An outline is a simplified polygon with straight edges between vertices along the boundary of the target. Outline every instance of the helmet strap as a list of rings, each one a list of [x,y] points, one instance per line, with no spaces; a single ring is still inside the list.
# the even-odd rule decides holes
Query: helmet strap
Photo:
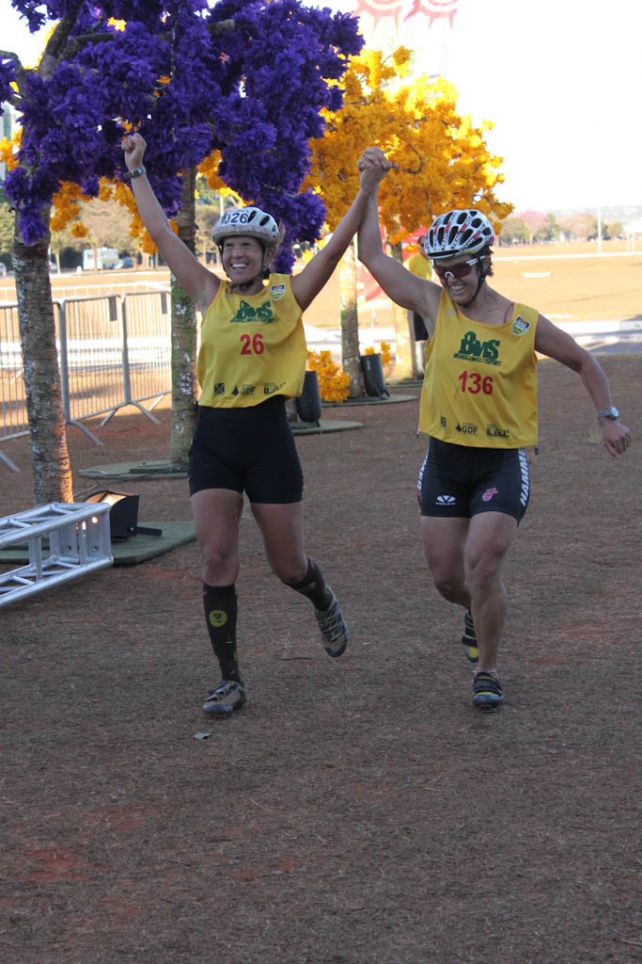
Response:
[[[463,309],[469,307],[476,298],[478,294],[488,275],[488,272],[486,268],[480,265],[479,273],[479,277],[475,292],[471,299],[466,303],[462,305]],[[483,264],[483,260],[482,258],[481,264]]]

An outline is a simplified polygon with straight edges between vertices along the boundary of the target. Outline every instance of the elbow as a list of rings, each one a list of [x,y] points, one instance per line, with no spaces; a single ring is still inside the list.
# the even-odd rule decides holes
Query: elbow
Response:
[[[594,356],[584,349],[581,349],[581,353],[578,358],[574,359],[570,367],[578,374],[582,377],[589,376],[595,373],[603,374],[603,370],[601,366],[597,361]]]

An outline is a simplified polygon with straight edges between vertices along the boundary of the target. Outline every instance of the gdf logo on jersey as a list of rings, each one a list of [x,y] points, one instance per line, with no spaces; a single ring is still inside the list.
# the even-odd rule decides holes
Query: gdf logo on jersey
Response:
[[[437,496],[436,501],[437,505],[446,505],[444,506],[454,505],[456,501],[456,497],[449,495],[444,494]]]

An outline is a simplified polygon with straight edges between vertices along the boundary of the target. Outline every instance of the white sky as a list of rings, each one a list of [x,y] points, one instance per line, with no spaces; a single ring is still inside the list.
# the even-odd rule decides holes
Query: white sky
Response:
[[[506,183],[498,193],[521,210],[630,205],[642,205],[642,125],[640,115],[642,88],[642,62],[639,51],[642,28],[642,0],[451,0],[457,8],[452,27],[444,17],[433,22],[420,13],[408,17],[418,0],[306,0],[309,4],[352,13],[368,7],[401,11],[395,34],[395,18],[388,16],[376,20],[362,11],[361,22],[368,46],[389,50],[401,42],[415,50],[418,71],[429,74],[442,72],[459,90],[459,113],[470,113],[475,124],[486,118],[496,125],[487,138],[492,151],[502,156]],[[42,47],[42,39],[32,39],[8,0],[0,0],[0,48],[16,50],[27,64],[35,58]],[[432,0],[420,0],[422,7],[430,9]]]

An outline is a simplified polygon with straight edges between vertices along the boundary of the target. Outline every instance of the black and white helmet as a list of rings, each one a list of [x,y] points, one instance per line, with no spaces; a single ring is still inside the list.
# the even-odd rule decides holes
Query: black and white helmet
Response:
[[[426,256],[434,260],[468,254],[474,254],[495,242],[495,235],[491,224],[486,215],[475,209],[459,209],[446,212],[436,218],[425,237],[424,246]]]
[[[279,241],[279,229],[274,219],[268,214],[257,207],[250,206],[242,208],[227,210],[212,228],[212,238],[221,247],[226,238],[242,235],[255,238],[267,247],[276,247]]]

